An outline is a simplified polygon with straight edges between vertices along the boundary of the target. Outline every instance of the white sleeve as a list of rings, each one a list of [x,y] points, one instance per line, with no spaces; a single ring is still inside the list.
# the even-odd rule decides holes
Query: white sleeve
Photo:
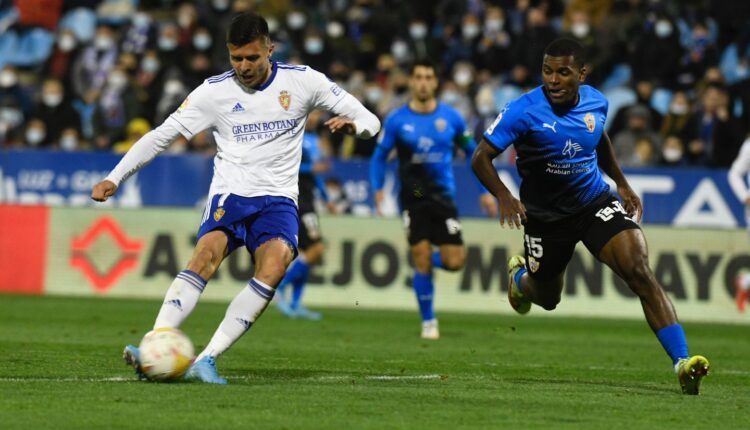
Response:
[[[728,181],[737,198],[744,204],[745,200],[750,197],[750,191],[746,183],[745,178],[750,169],[750,138],[747,138],[743,144],[736,159],[734,161],[728,173]]]
[[[127,152],[113,170],[109,173],[105,179],[110,181],[119,187],[121,183],[163,151],[180,135],[179,125],[168,118],[162,125],[142,136]]]
[[[185,138],[189,140],[195,135],[208,128],[213,124],[215,116],[215,110],[212,106],[210,94],[209,83],[204,81],[204,83],[191,92],[186,98],[177,110],[170,115],[169,119],[174,121],[179,131]]]
[[[314,94],[313,99],[313,108],[323,109],[331,112],[338,116],[343,116],[352,119],[354,123],[356,131],[356,135],[361,138],[367,139],[376,135],[380,129],[381,124],[378,118],[373,113],[368,110],[355,98],[334,82],[330,81],[326,76],[319,72],[309,69],[310,79],[309,81]]]

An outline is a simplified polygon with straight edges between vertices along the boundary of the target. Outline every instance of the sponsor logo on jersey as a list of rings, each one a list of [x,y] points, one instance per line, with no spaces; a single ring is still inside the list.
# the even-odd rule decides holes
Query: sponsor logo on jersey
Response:
[[[596,127],[596,122],[593,114],[589,112],[590,113],[586,113],[583,119],[589,133],[593,133]]]
[[[567,156],[571,159],[574,158],[577,153],[578,152],[582,150],[582,148],[580,144],[572,141],[571,139],[568,139],[562,152],[562,154]]]
[[[224,215],[225,214],[225,210],[224,209],[220,207],[221,208],[217,208],[213,215],[214,220],[218,222]]]
[[[240,104],[242,103],[237,102],[231,111],[232,112],[241,112],[245,111],[244,107]]]
[[[437,131],[442,133],[442,132],[446,130],[447,126],[447,122],[444,118],[439,118],[435,120],[434,125]]]
[[[332,86],[331,86],[330,90],[335,96],[339,96],[342,92],[342,88],[335,84]]]
[[[539,269],[540,265],[540,262],[532,256],[528,256],[528,265],[529,269],[532,273],[536,273]]]
[[[279,102],[281,106],[284,110],[288,110],[290,106],[291,101],[291,97],[289,93],[285,90],[282,90],[278,98]]]
[[[494,121],[488,128],[486,131],[486,133],[491,135],[498,124],[499,124],[503,117],[503,113],[507,110],[507,107],[500,112]]]

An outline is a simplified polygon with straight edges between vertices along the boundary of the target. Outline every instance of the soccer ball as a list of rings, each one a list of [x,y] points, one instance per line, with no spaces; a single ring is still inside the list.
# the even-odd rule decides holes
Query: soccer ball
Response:
[[[177,328],[159,328],[146,333],[139,346],[139,357],[142,370],[149,380],[162,382],[174,380],[183,376],[191,364],[194,358],[194,348],[189,338]]]

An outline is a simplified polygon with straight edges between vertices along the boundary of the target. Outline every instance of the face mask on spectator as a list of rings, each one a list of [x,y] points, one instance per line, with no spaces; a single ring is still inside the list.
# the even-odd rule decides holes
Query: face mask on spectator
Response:
[[[269,17],[267,20],[268,27],[269,29],[269,33],[274,33],[278,30],[279,26],[279,24],[278,20],[273,17]]]
[[[94,45],[97,50],[106,50],[111,48],[114,44],[114,40],[110,37],[99,37],[95,39]]]
[[[12,128],[20,125],[23,120],[23,115],[21,110],[15,108],[8,107],[0,109],[0,122],[8,126],[8,128]]]
[[[493,115],[494,117],[495,109],[495,108],[493,104],[488,104],[484,103],[486,104],[481,104],[477,105],[477,109],[478,113],[482,116],[489,116]]]
[[[383,97],[383,93],[382,89],[376,86],[372,86],[367,89],[365,93],[365,97],[368,103],[374,105],[380,102]]]
[[[196,49],[201,50],[205,50],[209,48],[212,44],[212,40],[211,36],[206,33],[197,33],[193,38],[193,44]]]
[[[408,57],[408,45],[404,41],[400,40],[395,40],[391,47],[391,52],[395,59],[400,62],[404,60]]]
[[[60,148],[65,151],[72,151],[77,149],[78,144],[78,140],[75,136],[70,135],[66,136],[62,136],[59,142]]]
[[[688,113],[688,106],[685,104],[679,103],[675,103],[670,106],[669,111],[671,114],[678,115],[683,115],[687,113]]]
[[[669,147],[664,149],[662,154],[665,160],[669,162],[677,162],[682,158],[683,154],[682,149]]]
[[[151,18],[150,15],[144,12],[139,12],[133,15],[132,23],[135,27],[139,28],[143,28],[148,27],[151,22]]]
[[[18,80],[17,76],[14,72],[9,70],[4,71],[0,72],[0,87],[7,88],[14,86]]]
[[[413,40],[420,40],[425,38],[427,34],[427,26],[422,23],[417,23],[411,25],[409,29],[409,33]]]
[[[671,35],[673,30],[672,25],[669,21],[665,20],[658,20],[655,26],[655,34],[660,38],[666,38]]]
[[[317,55],[322,52],[324,47],[322,39],[318,37],[310,37],[305,39],[304,46],[305,52],[311,55]]]
[[[306,19],[305,15],[301,12],[296,11],[288,14],[287,17],[287,24],[291,30],[298,30],[304,27],[306,23]]]
[[[172,51],[176,48],[178,44],[177,40],[171,37],[160,37],[158,40],[158,46],[160,50],[165,51]]]
[[[326,28],[328,36],[334,39],[341,37],[344,33],[344,26],[340,23],[335,21],[329,23]]]
[[[465,69],[459,69],[454,73],[453,78],[454,82],[458,85],[464,87],[470,85],[472,82],[472,75],[470,71]]]
[[[574,36],[579,39],[588,36],[590,31],[590,27],[588,23],[582,22],[572,24],[571,31]]]
[[[504,21],[501,19],[489,19],[485,21],[485,27],[486,31],[491,32],[497,32],[502,31],[502,30],[504,26]]]
[[[480,34],[480,27],[476,24],[468,24],[462,27],[462,34],[464,38],[469,40],[473,39]]]
[[[28,129],[25,134],[26,140],[29,145],[34,146],[38,146],[44,139],[47,133],[42,129],[35,127]]]
[[[164,88],[164,92],[169,95],[174,95],[179,93],[182,92],[183,87],[181,83],[177,80],[172,79],[166,82]]]
[[[158,71],[160,67],[160,63],[156,58],[152,57],[147,57],[142,60],[141,64],[141,68],[144,72],[149,73],[154,73]]]
[[[127,81],[127,77],[124,73],[120,72],[113,72],[109,75],[108,82],[109,86],[114,89],[118,89],[122,88],[126,85]]]
[[[41,98],[44,105],[48,107],[55,107],[61,104],[63,98],[63,94],[59,93],[43,93]]]
[[[444,102],[451,105],[455,104],[459,101],[460,97],[460,96],[457,91],[449,90],[443,92],[441,97]]]
[[[230,0],[212,0],[212,5],[216,10],[220,11],[224,11],[228,9],[229,8]]]
[[[58,41],[58,48],[64,52],[70,52],[76,47],[77,43],[75,36],[69,33],[61,35]]]

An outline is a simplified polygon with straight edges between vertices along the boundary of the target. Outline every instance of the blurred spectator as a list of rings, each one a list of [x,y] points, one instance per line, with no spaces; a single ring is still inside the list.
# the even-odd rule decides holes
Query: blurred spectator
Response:
[[[644,139],[650,142],[655,147],[651,150],[660,150],[660,141],[658,135],[651,126],[651,115],[649,111],[645,106],[639,105],[635,105],[627,110],[627,120],[625,129],[613,136],[613,145],[617,159],[622,161],[623,165],[630,166],[637,162],[643,162],[647,161],[639,157],[643,154],[636,154],[636,145],[638,141]]]
[[[482,36],[476,48],[478,53],[475,58],[477,62],[477,67],[489,70],[493,74],[505,73],[509,71],[513,65],[511,54],[511,37],[505,26],[505,16],[502,8],[493,6],[487,8],[484,19]]]
[[[697,111],[693,120],[698,126],[697,138],[689,143],[689,158],[692,164],[710,165],[721,167],[729,167],[736,156],[744,137],[742,131],[740,123],[730,115],[729,104],[729,98],[724,87],[718,84],[709,84],[703,91]]]
[[[38,118],[31,118],[27,124],[24,133],[24,143],[26,147],[33,148],[38,148],[51,145],[47,132],[47,126],[44,121]]]
[[[98,93],[105,85],[109,77],[110,72],[114,69],[118,56],[117,33],[113,28],[105,25],[98,25],[93,43],[85,47],[75,62],[71,76],[73,87],[77,96],[83,96],[90,92]]]
[[[678,73],[680,61],[683,55],[683,49],[679,42],[679,35],[674,23],[667,15],[653,16],[644,23],[643,32],[632,53],[630,61],[633,70],[633,76],[636,80],[655,81],[664,86],[672,88],[676,85],[675,78]]]
[[[349,199],[339,179],[332,177],[327,177],[324,182],[330,203],[334,205],[337,214],[350,214],[352,211],[352,203]]]
[[[625,128],[627,120],[627,114],[630,108],[637,106],[641,106],[645,108],[649,111],[652,127],[656,130],[660,129],[662,121],[662,116],[657,110],[652,107],[651,102],[654,90],[654,86],[652,82],[647,80],[641,80],[636,82],[635,87],[635,92],[637,99],[635,103],[621,107],[616,113],[609,130],[609,135],[616,135]]]
[[[101,95],[94,114],[94,124],[96,136],[95,145],[97,149],[109,149],[113,143],[124,138],[126,129],[129,119],[139,116],[140,110],[135,94],[132,90],[129,76],[124,68],[118,66],[109,76],[106,84],[102,90]]]
[[[81,126],[79,114],[73,109],[70,98],[66,93],[62,84],[58,79],[50,78],[44,81],[38,103],[35,109],[35,116],[46,124],[46,144],[58,144],[64,129],[69,129],[79,130]]]
[[[678,136],[672,135],[668,135],[664,140],[662,147],[661,156],[659,161],[659,165],[671,167],[679,167],[688,165],[688,161],[685,155],[685,150],[683,142]]]
[[[676,91],[672,97],[667,114],[663,118],[659,133],[662,138],[669,136],[675,136],[683,142],[688,142],[697,138],[697,125],[693,116],[690,101],[686,93],[682,91]]]
[[[140,138],[151,130],[151,127],[148,121],[142,118],[136,118],[129,121],[126,127],[126,134],[125,139],[114,144],[112,147],[113,152],[123,154],[127,152]]]

